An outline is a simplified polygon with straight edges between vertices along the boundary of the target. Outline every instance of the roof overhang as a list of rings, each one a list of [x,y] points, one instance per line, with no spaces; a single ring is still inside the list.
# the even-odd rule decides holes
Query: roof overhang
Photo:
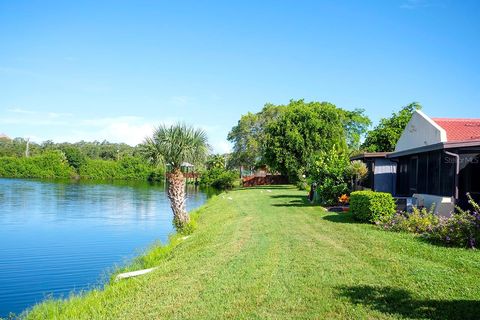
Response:
[[[438,150],[447,149],[461,148],[476,147],[480,147],[480,140],[471,140],[467,141],[462,141],[442,142],[430,145],[420,147],[401,151],[397,152],[393,152],[387,155],[387,158],[395,158],[415,154]]]
[[[350,157],[350,159],[351,161],[356,160],[360,160],[370,158],[370,159],[375,158],[385,158],[391,153],[387,152],[369,152],[371,153],[366,152],[368,153],[363,153]]]

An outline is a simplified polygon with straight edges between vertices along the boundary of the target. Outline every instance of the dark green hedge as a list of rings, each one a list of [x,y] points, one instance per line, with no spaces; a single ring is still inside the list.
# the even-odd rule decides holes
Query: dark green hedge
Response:
[[[88,159],[84,165],[80,168],[79,173],[81,178],[89,179],[110,180],[158,180],[163,179],[164,174],[163,170],[156,169],[148,164],[143,160],[139,158],[127,156],[118,161],[106,160],[94,160]]]
[[[392,216],[395,212],[396,207],[395,202],[391,194],[387,193],[370,191],[357,191],[350,194],[350,210],[356,220],[373,223],[379,221],[383,217]]]
[[[28,157],[0,157],[0,177],[29,178],[67,178],[74,177],[76,174],[74,169],[69,164],[63,153],[59,151],[50,151],[39,155]]]
[[[126,156],[118,161],[108,160],[97,160],[85,159],[76,172],[65,153],[56,149],[52,151],[47,151],[39,155],[28,157],[0,157],[0,177],[23,178],[68,178],[79,177],[83,179],[108,180],[163,180],[164,172],[161,168],[155,168],[139,157]]]

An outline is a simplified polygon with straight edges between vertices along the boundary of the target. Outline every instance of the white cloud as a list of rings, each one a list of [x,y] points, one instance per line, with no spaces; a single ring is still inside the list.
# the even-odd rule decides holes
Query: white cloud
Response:
[[[129,115],[114,117],[80,118],[71,113],[47,112],[33,111],[20,108],[11,108],[6,110],[13,115],[5,117],[0,117],[0,124],[15,127],[17,132],[22,125],[29,134],[27,135],[20,133],[22,137],[30,137],[32,141],[39,142],[47,140],[52,140],[56,142],[77,142],[82,140],[87,141],[100,141],[107,140],[113,142],[123,142],[131,145],[135,145],[143,142],[146,137],[151,136],[155,127],[162,124],[169,126],[181,120],[176,118],[148,119],[142,117]],[[196,125],[204,130],[207,134],[214,153],[226,153],[231,151],[231,146],[225,139],[229,128],[224,128],[218,125]]]
[[[36,112],[20,108],[16,107],[11,107],[13,108],[8,108],[7,111],[11,113],[22,114],[36,114]]]

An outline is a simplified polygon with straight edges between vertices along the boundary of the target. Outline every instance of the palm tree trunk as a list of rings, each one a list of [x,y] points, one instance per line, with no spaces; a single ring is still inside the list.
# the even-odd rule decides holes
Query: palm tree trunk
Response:
[[[168,183],[168,197],[170,201],[174,217],[173,218],[173,223],[177,230],[181,230],[188,224],[189,220],[189,216],[186,210],[185,201],[185,179],[183,174],[180,169],[175,169],[167,175]]]

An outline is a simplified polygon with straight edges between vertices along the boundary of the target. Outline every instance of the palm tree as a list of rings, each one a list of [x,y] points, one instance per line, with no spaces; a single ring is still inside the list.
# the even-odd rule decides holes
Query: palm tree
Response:
[[[189,223],[189,216],[185,205],[186,201],[185,192],[185,178],[181,170],[182,163],[187,162],[197,164],[204,162],[210,149],[205,131],[188,126],[182,123],[178,123],[169,127],[163,125],[158,127],[154,130],[153,137],[146,139],[143,145],[143,153],[150,161],[157,164],[162,163],[166,165],[169,169],[166,174],[168,187],[168,197],[170,201],[174,217],[173,222],[177,230],[181,230]]]

